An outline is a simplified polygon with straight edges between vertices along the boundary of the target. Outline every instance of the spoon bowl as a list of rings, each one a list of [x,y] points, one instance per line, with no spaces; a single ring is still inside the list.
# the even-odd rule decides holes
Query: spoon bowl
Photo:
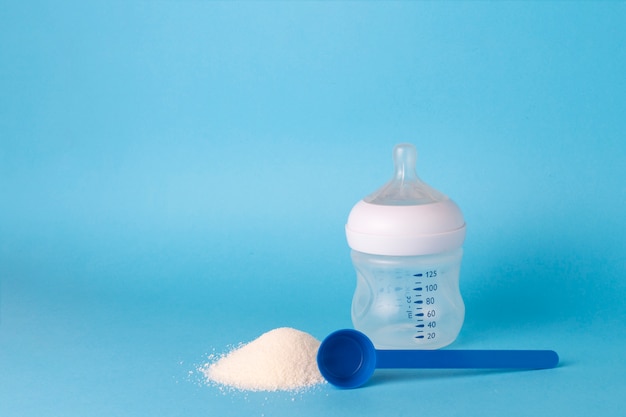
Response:
[[[317,361],[320,372],[326,380],[337,387],[346,388],[355,388],[362,385],[369,380],[376,368],[376,350],[370,339],[362,333],[355,330],[343,329],[332,333],[324,339],[319,348],[317,355]]]

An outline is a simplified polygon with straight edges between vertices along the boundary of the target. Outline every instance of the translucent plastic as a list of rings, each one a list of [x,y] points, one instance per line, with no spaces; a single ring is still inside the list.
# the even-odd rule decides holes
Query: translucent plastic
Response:
[[[377,349],[437,349],[452,343],[456,338],[463,324],[465,309],[459,289],[459,274],[466,226],[461,211],[453,201],[421,180],[416,173],[417,151],[413,145],[404,143],[395,146],[393,151],[394,173],[390,181],[355,205],[350,213],[346,227],[346,236],[352,251],[352,258],[357,274],[357,284],[352,305],[352,319],[354,327],[369,337]]]
[[[459,289],[459,277],[461,260],[463,251],[459,248],[454,250],[433,255],[413,256],[386,256],[367,254],[352,250],[352,260],[357,272],[357,284],[352,304],[352,321],[355,328],[364,333],[371,339],[377,349],[435,349],[443,347],[451,343],[456,339],[464,321],[465,308]]]

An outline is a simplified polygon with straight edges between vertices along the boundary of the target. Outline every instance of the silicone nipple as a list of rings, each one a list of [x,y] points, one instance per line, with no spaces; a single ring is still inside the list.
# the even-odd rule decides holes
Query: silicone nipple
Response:
[[[448,198],[443,194],[424,183],[417,175],[416,170],[417,153],[416,149],[412,144],[404,143],[395,146],[393,152],[393,158],[395,169],[393,178],[378,190],[364,199],[364,201],[371,204],[401,206],[408,205],[421,205],[433,203],[446,200]]]

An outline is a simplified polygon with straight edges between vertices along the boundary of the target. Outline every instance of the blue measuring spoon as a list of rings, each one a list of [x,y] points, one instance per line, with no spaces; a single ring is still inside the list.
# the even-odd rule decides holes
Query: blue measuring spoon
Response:
[[[559,359],[557,353],[551,350],[376,350],[370,339],[364,334],[356,330],[344,329],[333,332],[322,341],[317,354],[317,363],[322,376],[330,383],[341,388],[356,388],[367,382],[376,369],[393,368],[468,369],[545,369],[557,366]]]

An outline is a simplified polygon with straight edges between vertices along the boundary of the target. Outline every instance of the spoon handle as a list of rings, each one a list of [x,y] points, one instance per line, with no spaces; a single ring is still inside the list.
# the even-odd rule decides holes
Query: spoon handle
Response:
[[[435,369],[450,368],[459,369],[463,368],[484,369],[545,369],[557,366],[559,359],[558,354],[551,350],[376,350],[376,368],[426,368]]]

